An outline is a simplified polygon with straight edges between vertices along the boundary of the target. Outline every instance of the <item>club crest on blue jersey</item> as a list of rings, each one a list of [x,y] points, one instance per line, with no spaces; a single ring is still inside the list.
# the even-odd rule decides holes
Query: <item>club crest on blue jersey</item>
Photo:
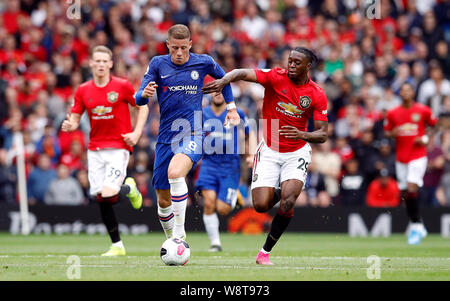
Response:
[[[191,78],[194,80],[200,79],[199,78],[199,73],[195,70],[193,70],[190,74]]]

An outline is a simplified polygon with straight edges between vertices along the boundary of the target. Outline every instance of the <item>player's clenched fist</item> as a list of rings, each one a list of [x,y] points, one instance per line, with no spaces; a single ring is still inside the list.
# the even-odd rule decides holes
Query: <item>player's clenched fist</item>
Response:
[[[240,124],[240,117],[236,109],[234,109],[228,111],[226,116],[224,125],[227,127],[230,126],[235,126]]]
[[[127,145],[132,146],[136,145],[140,137],[141,136],[137,133],[133,131],[133,132],[125,134],[122,134],[122,136],[124,140]]]
[[[151,81],[144,89],[142,93],[142,97],[145,98],[152,98],[158,86],[154,81]]]

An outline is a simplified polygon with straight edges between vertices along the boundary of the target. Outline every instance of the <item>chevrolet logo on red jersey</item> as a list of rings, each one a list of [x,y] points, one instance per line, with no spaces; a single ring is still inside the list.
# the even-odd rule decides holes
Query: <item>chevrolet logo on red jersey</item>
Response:
[[[112,111],[112,107],[98,106],[93,109],[92,108],[92,113],[98,115],[103,115],[109,113],[113,112]]]
[[[296,106],[290,103],[285,103],[280,101],[278,104],[281,107],[286,111],[292,114],[300,114],[304,112],[300,110]]]
[[[110,91],[107,95],[107,100],[111,103],[115,103],[118,99],[118,93],[113,91],[111,93]]]

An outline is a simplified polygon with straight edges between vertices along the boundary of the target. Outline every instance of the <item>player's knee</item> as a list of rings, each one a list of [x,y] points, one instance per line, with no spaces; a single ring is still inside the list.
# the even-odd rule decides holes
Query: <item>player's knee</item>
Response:
[[[118,190],[110,188],[105,186],[105,188],[104,186],[101,192],[101,196],[104,198],[108,198],[116,195],[120,192]]]
[[[185,177],[191,168],[192,168],[193,164],[192,160],[186,155],[182,154],[176,154],[172,159],[168,167],[168,179],[176,179],[178,178]]]
[[[217,209],[216,210],[219,215],[223,216],[227,215],[231,211],[232,207],[228,205],[223,204],[225,205],[221,206],[217,206]]]
[[[207,214],[213,214],[216,209],[214,203],[215,202],[211,202],[206,200],[204,202],[204,213]]]
[[[289,195],[285,199],[284,198],[280,204],[280,210],[283,212],[289,212],[294,208],[297,197],[294,195]]]
[[[260,202],[256,200],[253,200],[253,206],[255,210],[259,213],[263,213],[269,210],[268,205],[269,204],[262,202]]]
[[[168,172],[168,179],[174,179],[178,178],[183,177],[180,172],[176,168],[172,167],[173,168],[169,167]]]
[[[409,183],[408,184],[407,189],[407,193],[410,194],[414,194],[418,192],[418,186],[417,184]]]

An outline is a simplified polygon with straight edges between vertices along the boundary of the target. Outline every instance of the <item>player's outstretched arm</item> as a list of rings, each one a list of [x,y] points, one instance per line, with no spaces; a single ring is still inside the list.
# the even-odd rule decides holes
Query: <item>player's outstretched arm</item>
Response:
[[[122,134],[122,136],[126,144],[132,146],[136,145],[138,141],[141,136],[145,126],[149,113],[148,105],[145,105],[141,106],[137,106],[138,110],[138,115],[135,127],[132,133]]]
[[[225,74],[222,78],[213,81],[207,84],[202,88],[202,92],[206,94],[215,93],[221,92],[224,87],[231,82],[233,82],[241,80],[253,82],[257,82],[256,72],[252,69],[236,69]]]
[[[323,143],[327,140],[328,136],[328,122],[325,121],[315,120],[314,123],[315,130],[311,132],[300,131],[296,127],[290,126],[284,126],[279,130],[279,134],[286,137],[286,138],[298,140],[298,139],[313,143]]]
[[[61,126],[61,130],[65,132],[68,132],[76,130],[79,126],[81,117],[81,115],[76,113],[70,113],[72,114],[67,114],[66,119],[67,120],[64,120]]]

